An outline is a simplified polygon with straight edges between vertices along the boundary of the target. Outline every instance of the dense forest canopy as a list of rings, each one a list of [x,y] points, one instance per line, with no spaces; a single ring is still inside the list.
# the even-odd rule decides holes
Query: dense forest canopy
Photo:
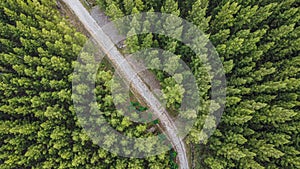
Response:
[[[98,0],[99,5],[106,11],[107,15],[114,19],[128,14],[151,11],[168,13],[182,17],[195,24],[203,31],[208,34],[211,41],[217,49],[226,72],[227,90],[226,108],[222,117],[222,121],[213,135],[206,144],[196,145],[197,149],[195,153],[195,168],[299,168],[300,163],[299,152],[299,55],[300,42],[299,35],[300,31],[299,24],[300,15],[299,10],[299,2],[293,0],[283,1],[269,1],[265,0],[257,1],[212,1],[202,0],[180,1],[171,0],[161,1],[153,1],[125,0],[121,2],[117,0]],[[143,44],[149,44],[148,46],[166,49],[180,55],[182,59],[188,62],[199,79],[199,86],[205,93],[201,96],[203,100],[209,100],[209,81],[203,71],[205,64],[195,56],[180,43],[168,38],[152,34],[128,39],[126,42],[130,52],[143,48]],[[198,131],[192,130],[187,141],[198,144],[200,138],[198,133],[201,129],[201,124]],[[197,115],[205,114],[205,109],[200,110]],[[162,78],[161,81],[164,85],[166,80]]]
[[[202,143],[203,137],[200,133],[203,126],[203,118],[209,106],[211,84],[206,72],[207,64],[187,47],[178,41],[168,37],[150,33],[127,38],[125,52],[131,53],[148,48],[159,48],[170,51],[187,63],[195,75],[199,89],[201,104],[197,111],[187,115],[199,118],[186,139],[187,145],[194,148],[190,153],[192,168],[210,168],[214,169],[241,168],[265,169],[282,168],[300,168],[300,116],[299,112],[300,104],[300,37],[300,9],[298,0],[228,0],[224,1],[210,0],[189,0],[185,1],[165,0],[95,0],[101,9],[113,20],[130,14],[155,11],[172,14],[190,21],[205,33],[215,47],[223,64],[226,73],[227,87],[226,92],[227,96],[225,109],[221,121],[213,135]],[[142,159],[120,157],[103,149],[91,141],[78,122],[72,100],[72,74],[78,56],[87,39],[84,35],[76,30],[60,13],[55,0],[2,0],[0,4],[0,160],[0,168],[150,168],[156,169],[167,168],[176,168],[168,154],[173,154],[172,150],[163,154]],[[96,85],[98,107],[112,126],[117,130],[131,136],[144,137],[159,134],[159,131],[147,132],[154,124],[133,123],[116,109],[113,104],[109,84],[114,72],[104,64],[99,69]],[[160,82],[169,110],[175,113],[181,100],[179,96],[183,88],[162,72],[153,70]],[[172,31],[189,36],[178,27],[174,27]],[[90,118],[88,122],[97,124],[96,120]],[[209,51],[204,43],[202,50]]]
[[[1,78],[0,87],[0,133],[1,137],[0,146],[0,168],[110,168],[145,168],[169,168],[171,160],[167,152],[163,154],[145,159],[134,159],[118,157],[114,154],[108,152],[92,142],[78,122],[71,96],[72,89],[73,69],[76,64],[76,60],[87,39],[84,35],[78,32],[64,19],[60,15],[57,9],[56,2],[51,0],[34,0],[30,1],[16,0],[6,0],[0,2],[1,28],[0,50],[1,48],[0,61]],[[100,108],[111,125],[117,130],[136,137],[143,135],[152,135],[145,131],[154,124],[133,124],[126,118],[116,111],[113,105],[108,81],[112,78],[112,70],[108,70],[105,66],[101,66],[97,77],[96,93]],[[90,123],[95,123],[95,120],[91,119]]]

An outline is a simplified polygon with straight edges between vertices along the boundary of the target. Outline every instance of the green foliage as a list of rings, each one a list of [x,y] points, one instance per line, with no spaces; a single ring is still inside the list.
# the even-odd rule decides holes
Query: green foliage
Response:
[[[108,16],[113,20],[117,19],[123,16],[124,16],[121,10],[116,3],[111,3],[108,7],[107,5],[106,14]]]
[[[210,102],[210,77],[207,72],[210,68],[207,58],[210,52],[205,41],[201,41],[200,48],[196,49],[202,53],[200,58],[178,41],[165,36],[150,34],[130,36],[126,41],[128,53],[133,53],[141,49],[156,47],[167,50],[175,55],[167,60],[164,68],[166,72],[177,72],[173,79],[161,71],[155,71],[161,84],[168,107],[175,111],[180,104],[185,90],[180,83],[185,73],[177,73],[178,59],[182,59],[191,67],[198,85],[201,105],[195,110],[188,110],[181,115],[188,119],[197,118],[196,123],[186,139],[189,143],[198,144],[193,154],[194,160],[191,164],[196,168],[253,168],[257,169],[270,168],[300,168],[299,149],[299,119],[300,92],[299,74],[300,68],[299,43],[299,21],[300,15],[299,2],[294,0],[280,1],[268,0],[250,1],[238,0],[234,1],[200,0],[179,1],[171,0],[158,1],[126,0],[96,0],[109,17],[113,20],[129,14],[150,11],[162,12],[185,18],[194,24],[209,37],[218,52],[224,67],[227,79],[227,91],[226,108],[219,127],[207,141],[207,135],[200,130],[214,128],[215,118],[209,116],[210,126],[202,126],[211,104],[214,111],[219,109],[219,104]],[[78,64],[75,60],[87,38],[74,30],[55,10],[55,1],[45,0],[6,0],[0,2],[0,136],[0,168],[168,168],[177,166],[164,154],[143,159],[130,159],[118,157],[100,148],[92,142],[79,125],[72,101],[85,101],[84,97],[74,96],[71,100],[71,79],[82,78],[91,79],[91,77],[74,77],[71,73]],[[147,131],[148,125],[133,123],[120,112],[115,110],[109,89],[113,72],[103,67],[98,73],[96,87],[97,103],[92,108],[100,110],[112,127],[130,137],[139,137],[152,136]],[[168,34],[179,37],[183,35],[192,41],[200,41],[194,38],[193,30],[184,31],[184,27],[172,17],[162,18],[163,22],[156,22],[155,18],[149,18],[141,25],[137,24],[138,17],[132,20],[128,35],[133,35],[141,29],[148,29],[156,24],[163,27]],[[152,58],[158,54],[154,50],[146,60],[154,66],[159,66],[161,61]],[[90,118],[83,122],[100,125],[104,122],[96,118]],[[87,92],[88,86],[82,85],[75,89],[83,95]],[[80,68],[84,70],[94,70],[92,64]],[[114,146],[112,135],[105,143]],[[108,128],[102,127],[100,131],[105,132]],[[119,97],[119,102],[124,101]]]
[[[217,131],[194,153],[197,165],[192,165],[196,168],[294,168],[300,168],[299,161],[299,91],[299,43],[299,23],[300,13],[299,2],[294,0],[283,1],[263,0],[255,1],[245,0],[230,1],[204,0],[175,1],[168,0],[159,2],[151,1],[145,1],[146,9],[180,16],[197,25],[199,29],[206,33],[215,47],[223,63],[227,79],[227,91],[226,108]],[[184,60],[191,68],[196,78],[200,94],[201,105],[198,109],[196,123],[186,141],[198,143],[208,136],[200,132],[203,128],[203,122],[209,109],[210,87],[210,80],[214,77],[209,77],[207,72],[211,68],[206,59],[210,51],[207,47],[207,42],[202,42],[197,50],[202,53],[201,59],[182,44],[165,36],[148,34],[150,35],[138,37],[133,43],[136,50],[155,46],[169,51]],[[155,71],[165,93],[165,99],[174,102],[180,103],[180,91],[177,84],[162,72]],[[147,23],[148,27],[153,23],[168,27],[167,33],[177,36],[186,35],[190,41],[196,41],[193,34],[189,34],[194,30],[182,31],[181,23],[176,23],[170,18],[161,18],[164,22],[160,23],[155,21]],[[176,62],[168,62],[164,68],[169,71],[176,71]],[[154,66],[160,62],[152,58],[152,53],[148,58]],[[182,115],[192,117],[196,114],[192,111],[188,111]],[[216,103],[215,110],[220,107]]]
[[[81,53],[82,66],[76,60],[87,38],[72,27],[60,14],[56,9],[56,1],[44,0],[6,0],[0,2],[0,124],[0,168],[141,168],[155,165],[161,168],[167,168],[167,157],[154,156],[152,161],[145,159],[133,159],[118,157],[114,154],[106,151],[93,142],[81,125],[88,124],[95,124],[95,126],[103,124],[98,114],[92,112],[90,117],[79,122],[73,103],[78,102],[86,102],[87,98],[81,96],[88,93],[89,86],[82,84],[73,89],[80,95],[72,95],[72,79],[76,83],[83,79],[91,81],[93,77],[89,74],[82,76],[73,73],[74,68],[83,71],[91,72],[97,68],[92,64],[94,60],[88,53]],[[94,110],[99,110],[105,117],[112,127],[128,136],[135,137],[144,137],[154,135],[146,131],[150,125],[135,123],[123,115],[121,111],[116,111],[110,91],[113,71],[102,65],[99,69],[96,79],[95,91],[97,103],[90,106]],[[116,18],[123,16],[123,12],[119,7],[117,1],[107,1],[103,5],[110,4],[106,11],[111,17]],[[135,0],[136,8],[140,10],[144,9],[142,1]],[[105,141],[109,146],[114,144],[113,135]],[[106,132],[107,128],[102,126],[99,132]],[[139,109],[145,110],[144,106]],[[127,143],[123,142],[125,148]]]

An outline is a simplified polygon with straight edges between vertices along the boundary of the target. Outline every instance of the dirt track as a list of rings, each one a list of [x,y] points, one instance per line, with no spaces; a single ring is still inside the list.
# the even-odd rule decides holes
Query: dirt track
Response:
[[[188,169],[189,167],[186,148],[184,141],[179,138],[176,134],[178,130],[172,119],[166,109],[162,106],[160,102],[149,89],[143,80],[137,74],[135,70],[132,66],[117,49],[112,41],[101,28],[98,24],[80,2],[79,0],[62,0],[74,13],[78,18],[82,24],[89,33],[96,41],[102,49],[116,69],[124,79],[126,81],[131,84],[132,91],[135,95],[139,95],[147,105],[148,107],[152,109],[154,114],[159,118],[161,123],[160,125],[172,144],[174,149],[176,150],[178,154],[177,158],[180,169]]]

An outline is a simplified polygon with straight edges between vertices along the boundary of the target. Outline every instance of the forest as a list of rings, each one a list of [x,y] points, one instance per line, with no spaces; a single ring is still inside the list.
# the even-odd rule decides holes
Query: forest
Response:
[[[194,169],[282,169],[300,169],[300,51],[300,9],[298,0],[221,0],[189,0],[185,1],[165,0],[86,0],[92,4],[97,5],[112,21],[127,15],[145,12],[157,12],[171,14],[189,21],[205,34],[215,48],[224,68],[226,79],[226,100],[220,123],[215,118],[216,131],[209,137],[202,134],[203,122],[211,102],[211,79],[207,74],[208,63],[200,58],[188,47],[176,39],[161,35],[151,33],[129,36],[125,41],[126,48],[121,50],[125,55],[149,48],[161,48],[174,54],[170,59],[170,64],[166,69],[174,69],[176,60],[181,59],[189,66],[196,78],[201,105],[197,106],[197,111],[186,112],[185,118],[195,118],[196,122],[184,141],[189,149],[190,167]],[[71,168],[156,169],[179,168],[175,161],[177,153],[172,149],[161,154],[144,158],[132,158],[122,157],[108,151],[96,144],[86,133],[76,114],[73,100],[82,101],[86,99],[72,95],[72,81],[77,78],[73,71],[78,65],[77,59],[89,37],[70,21],[70,16],[64,16],[56,0],[1,0],[0,5],[0,153],[0,168],[6,169],[23,168]],[[110,86],[115,71],[107,62],[103,62],[99,67],[96,79],[95,90],[97,101],[95,108],[99,110],[109,124],[116,130],[130,137],[148,137],[157,135],[162,132],[154,126],[161,122],[157,120],[146,123],[133,122],[115,107]],[[175,116],[177,115],[185,91],[182,84],[178,83],[163,71],[150,70],[158,78],[168,110]],[[133,99],[130,105],[132,109],[141,113],[148,109]],[[101,126],[102,122],[96,119],[97,115],[91,113],[85,120],[85,124],[96,124]],[[154,26],[158,23],[153,20],[142,25],[135,25],[137,21],[131,20],[132,27]],[[178,24],[170,30],[182,36],[186,34]],[[205,53],[210,53],[207,42],[203,42],[201,50]],[[86,86],[77,89],[81,94],[87,90]],[[107,144],[113,145],[113,139],[107,139]],[[215,112],[222,105],[215,104]],[[101,127],[100,132],[106,132],[107,128]],[[130,29],[128,35],[138,30]],[[184,74],[178,74],[177,78],[182,78]],[[146,60],[153,61],[150,55]],[[188,35],[192,39],[194,35]]]

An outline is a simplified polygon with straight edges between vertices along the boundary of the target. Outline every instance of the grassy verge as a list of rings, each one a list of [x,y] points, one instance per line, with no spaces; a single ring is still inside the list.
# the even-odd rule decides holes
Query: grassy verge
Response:
[[[90,36],[88,32],[84,27],[77,17],[75,15],[68,7],[65,3],[60,0],[58,0],[59,4],[60,4],[60,8],[58,9],[60,13],[63,17],[67,19],[67,21],[73,25],[73,26],[77,31],[78,32],[79,32],[85,35],[85,36],[89,38]]]
[[[80,0],[80,1],[87,10],[90,11],[93,6],[92,6],[88,0]]]
[[[192,168],[192,158],[191,145],[190,144],[186,144],[185,142],[187,152],[187,156],[189,164],[190,164],[189,168]]]

